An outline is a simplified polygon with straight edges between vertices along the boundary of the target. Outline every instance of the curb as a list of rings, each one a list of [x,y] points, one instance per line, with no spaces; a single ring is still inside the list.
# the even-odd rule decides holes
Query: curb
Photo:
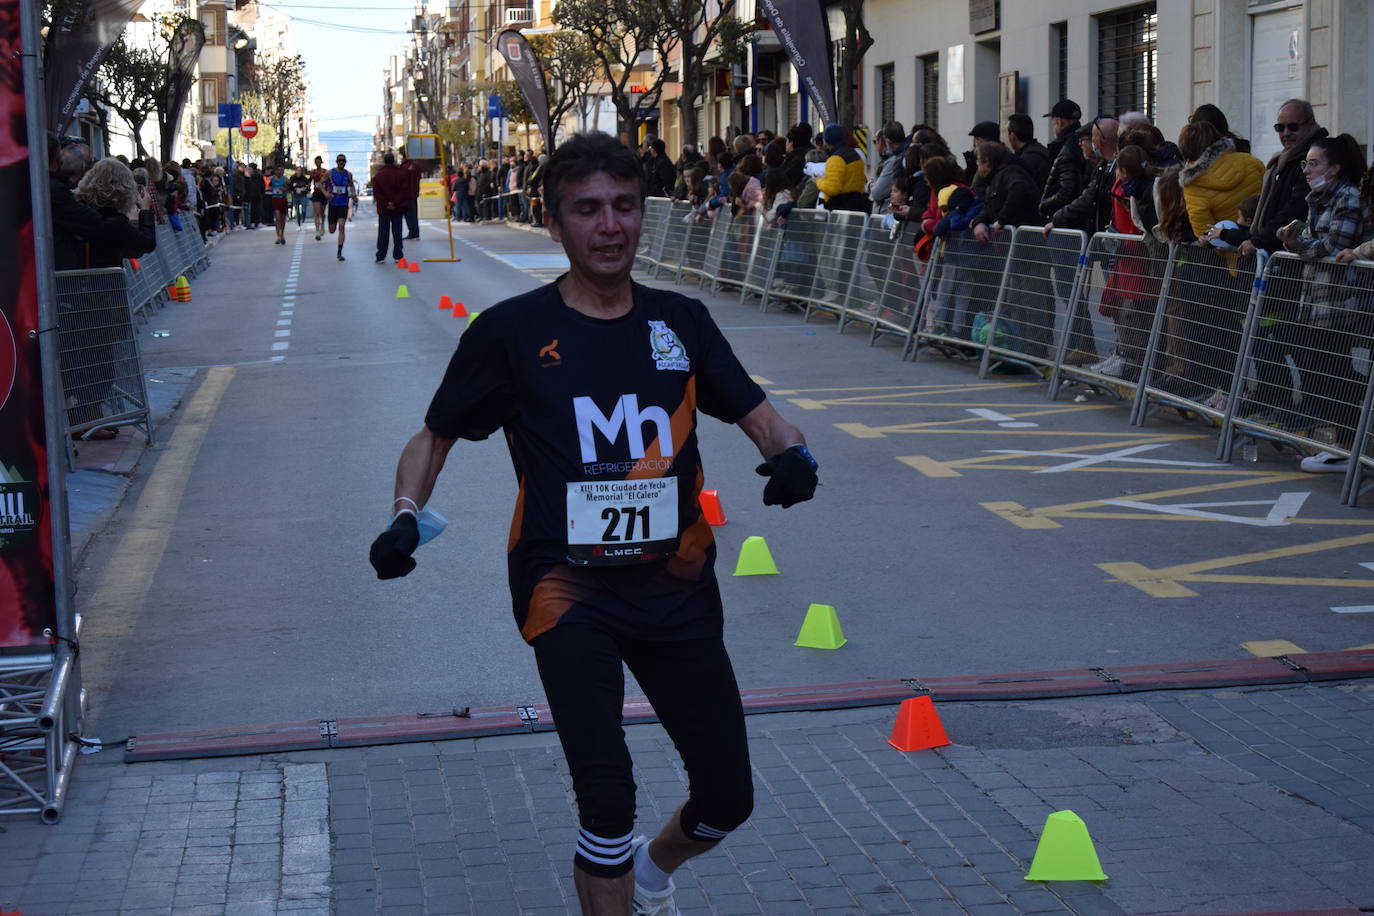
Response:
[[[1286,656],[1028,672],[994,675],[894,680],[778,688],[753,688],[740,691],[746,715],[857,708],[898,704],[903,700],[924,694],[939,702],[1016,701],[1125,694],[1169,690],[1304,684],[1374,677],[1374,649],[1303,654],[1298,661]],[[471,708],[463,707],[435,714],[421,713],[311,719],[287,723],[136,735],[127,740],[124,760],[132,762],[243,755],[447,740],[554,731],[557,727],[547,704]],[[658,719],[645,697],[627,697],[622,712],[624,725],[654,723]]]

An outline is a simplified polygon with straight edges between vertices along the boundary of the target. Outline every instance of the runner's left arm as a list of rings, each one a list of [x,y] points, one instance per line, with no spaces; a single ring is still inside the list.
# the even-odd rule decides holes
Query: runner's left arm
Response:
[[[455,441],[438,436],[426,426],[413,436],[405,446],[398,462],[392,507],[393,517],[391,525],[377,536],[370,549],[369,558],[380,580],[401,577],[414,570],[416,563],[412,555],[419,544],[418,513],[428,500],[438,476]]]
[[[764,489],[763,500],[765,505],[780,505],[784,508],[811,499],[818,484],[818,465],[806,445],[805,439],[800,430],[781,416],[766,398],[737,423],[755,445],[766,460],[755,468],[758,475],[770,478]]]

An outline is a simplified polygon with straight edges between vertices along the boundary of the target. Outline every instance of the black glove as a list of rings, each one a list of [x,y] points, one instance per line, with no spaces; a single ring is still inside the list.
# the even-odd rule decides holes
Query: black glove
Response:
[[[794,445],[758,466],[755,473],[770,478],[764,489],[763,499],[764,505],[780,505],[785,508],[812,498],[818,483],[817,473],[818,465],[805,445]]]
[[[378,535],[371,546],[369,559],[379,579],[390,579],[404,576],[415,569],[417,564],[411,555],[420,543],[417,517],[409,512],[402,512],[396,516],[390,527]]]

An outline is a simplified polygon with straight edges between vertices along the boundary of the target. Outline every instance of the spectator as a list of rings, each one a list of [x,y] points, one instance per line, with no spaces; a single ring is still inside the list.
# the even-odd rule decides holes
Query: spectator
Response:
[[[406,177],[406,183],[401,201],[403,206],[401,211],[407,231],[405,236],[407,240],[418,239],[420,235],[418,219],[418,200],[420,196],[423,166],[421,162],[406,155],[400,169]],[[385,255],[384,246],[378,246],[383,248],[383,260]],[[405,156],[404,147],[401,151]],[[381,212],[379,207],[379,221]]]
[[[727,148],[725,143],[719,136],[712,136],[708,141],[705,157],[710,172],[718,174],[720,156],[726,152]]]
[[[1367,236],[1368,218],[1360,197],[1360,187],[1366,171],[1357,141],[1348,133],[1332,138],[1320,138],[1312,142],[1305,157],[1304,172],[1310,190],[1307,196],[1308,216],[1305,225],[1296,229],[1292,224],[1278,229],[1277,236],[1287,249],[1309,259],[1329,257],[1364,242]]]
[[[874,179],[868,183],[867,190],[875,212],[882,213],[888,212],[890,194],[895,176],[902,166],[903,158],[907,144],[905,132],[901,124],[894,121],[884,126],[877,136],[875,146],[882,159]]]
[[[845,129],[840,124],[829,124],[824,130],[823,141],[827,154],[825,173],[817,182],[817,187],[824,196],[825,209],[830,210],[844,210],[868,213],[872,208],[872,203],[865,192],[866,178],[863,156],[848,142]]]
[[[732,140],[731,149],[734,156],[737,161],[743,157],[755,151],[755,140],[752,134],[741,132]]]
[[[1093,149],[1101,156],[1101,161],[1095,168],[1085,186],[1076,198],[1053,213],[1051,220],[1045,227],[1046,235],[1056,226],[1081,229],[1090,233],[1100,231],[1112,221],[1112,188],[1116,180],[1114,163],[1117,153],[1118,122],[1110,118],[1099,118],[1092,123],[1091,132]],[[1042,214],[1045,203],[1042,199]]]
[[[1186,124],[1179,134],[1178,145],[1185,164],[1177,176],[1186,201],[1194,237],[1201,237],[1216,223],[1232,216],[1243,199],[1259,191],[1264,171],[1264,165],[1254,156],[1236,151],[1234,141],[1224,136],[1208,121],[1202,120]]]
[[[1040,215],[1047,220],[1052,220],[1056,212],[1074,200],[1082,191],[1084,178],[1085,160],[1076,138],[1080,125],[1081,113],[1078,104],[1066,99],[1055,104],[1049,114],[1054,137],[1048,148],[1052,162],[1040,204]]]
[[[763,159],[756,153],[749,153],[742,158],[731,179],[733,181],[736,176],[743,176],[743,180],[739,183],[739,192],[733,195],[740,205],[739,212],[750,212],[761,208],[763,200],[761,177],[763,172]]]
[[[1271,253],[1282,249],[1283,245],[1277,234],[1278,230],[1295,220],[1305,220],[1308,212],[1307,195],[1310,189],[1303,173],[1304,162],[1312,141],[1327,137],[1327,132],[1316,123],[1311,104],[1305,100],[1291,99],[1281,106],[1274,127],[1284,148],[1269,161],[1264,175],[1250,241],[1241,247],[1242,254],[1252,254],[1257,247]]]
[[[478,172],[476,176],[476,194],[478,209],[478,218],[483,221],[493,219],[496,213],[496,205],[493,195],[496,189],[495,176],[488,160],[482,159],[479,164]]]
[[[922,161],[922,172],[930,192],[922,217],[922,231],[925,238],[931,240],[950,231],[951,223],[946,217],[952,212],[966,212],[973,199],[961,170],[952,158],[938,154]],[[930,301],[926,309],[925,330],[936,335],[950,335],[966,340],[970,338],[972,317],[966,311],[967,285],[961,278],[957,262],[945,257],[940,263],[940,276],[932,287]],[[924,245],[918,241],[918,253]]]
[[[373,177],[372,182],[378,226],[375,263],[384,263],[386,259],[388,235],[392,241],[392,256],[398,263],[404,255],[402,229],[411,200],[410,196],[413,180],[407,171],[397,166],[395,154],[389,151],[383,155],[383,164]]]
[[[804,163],[806,179],[797,197],[797,207],[803,209],[816,209],[820,204],[820,190],[819,183],[825,173],[827,157],[826,152],[819,148],[814,147],[807,152]]]
[[[769,171],[762,188],[762,204],[764,221],[775,228],[785,222],[785,216],[779,216],[779,209],[792,202],[791,187],[784,171],[779,169]],[[790,212],[790,209],[783,212]]]
[[[980,194],[983,182],[979,175],[976,157],[976,151],[983,142],[999,142],[999,130],[997,124],[991,121],[983,121],[976,124],[968,135],[972,138],[973,148],[964,152],[965,174],[965,181],[969,183],[975,194]]]
[[[80,240],[84,243],[83,266],[90,268],[121,267],[125,258],[136,258],[156,250],[156,224],[152,212],[147,206],[147,192],[140,192],[128,167],[114,158],[105,158],[96,163],[81,177],[73,196],[77,202],[95,211],[99,217],[99,226],[88,225],[81,231]]]
[[[798,194],[807,179],[804,171],[807,153],[813,149],[812,139],[813,131],[809,124],[804,122],[796,125],[788,131],[786,142],[786,153],[782,167],[794,195]]]
[[[1030,116],[1023,114],[1011,114],[1007,120],[1006,132],[1009,146],[1015,158],[1030,177],[1037,190],[1037,211],[1039,199],[1048,181],[1053,159],[1048,149],[1035,139],[1033,121]]]
[[[1204,121],[1211,124],[1221,136],[1231,140],[1237,152],[1249,154],[1251,150],[1251,145],[1249,140],[1239,137],[1230,131],[1228,120],[1223,112],[1216,106],[1208,102],[1197,107],[1189,117],[1189,123]]]
[[[983,180],[984,204],[982,210],[971,222],[974,236],[980,241],[987,242],[993,233],[1004,227],[1035,226],[1040,225],[1038,206],[1040,194],[1032,179],[1019,160],[1007,147],[996,141],[984,141],[978,146],[976,154],[978,171]]]
[[[666,154],[666,143],[661,139],[654,139],[650,145],[648,158],[645,165],[645,185],[648,197],[671,197],[675,184],[676,172],[671,161]]]

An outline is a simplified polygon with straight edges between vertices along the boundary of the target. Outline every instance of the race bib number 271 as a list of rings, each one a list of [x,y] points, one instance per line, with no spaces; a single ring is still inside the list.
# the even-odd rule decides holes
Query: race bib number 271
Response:
[[[678,529],[678,490],[676,477],[650,479],[571,482],[567,484],[567,530],[568,560],[579,565],[623,565],[659,559],[676,549]]]

